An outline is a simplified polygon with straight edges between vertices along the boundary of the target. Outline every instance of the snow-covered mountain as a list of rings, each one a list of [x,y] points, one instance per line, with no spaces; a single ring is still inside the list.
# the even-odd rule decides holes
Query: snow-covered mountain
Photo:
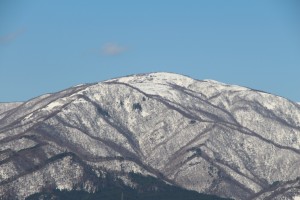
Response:
[[[22,102],[13,102],[11,103],[0,103],[0,114],[7,111],[12,109],[22,104]]]
[[[169,73],[150,73],[118,78],[98,83],[79,85],[56,93],[44,95],[20,104],[0,104],[0,193],[3,198],[14,197],[22,199],[47,188],[54,188],[70,190],[82,188],[90,192],[96,191],[98,187],[94,179],[103,177],[107,173],[113,173],[127,185],[135,187],[128,177],[128,172],[150,175],[173,185],[203,193],[238,199],[292,199],[300,193],[300,105],[281,97],[248,88],[220,83],[212,80],[197,80],[181,75]]]

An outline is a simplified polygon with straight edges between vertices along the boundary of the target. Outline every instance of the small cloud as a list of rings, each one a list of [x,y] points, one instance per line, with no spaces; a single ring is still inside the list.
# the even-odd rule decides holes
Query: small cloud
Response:
[[[127,51],[127,47],[121,46],[115,43],[108,43],[104,45],[101,50],[102,54],[109,56],[114,56],[119,55],[126,51]]]
[[[24,28],[22,28],[18,30],[17,31],[6,34],[7,35],[0,36],[0,44],[4,44],[9,43],[13,41],[18,37],[27,31],[26,30],[25,28]]]

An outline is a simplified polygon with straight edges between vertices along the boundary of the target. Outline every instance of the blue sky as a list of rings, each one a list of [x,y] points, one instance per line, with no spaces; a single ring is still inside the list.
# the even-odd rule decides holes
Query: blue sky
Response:
[[[270,92],[300,102],[300,2],[296,0],[202,0],[170,1],[166,0],[136,1],[131,0],[65,1],[53,0],[49,1],[31,0],[22,1],[6,0],[0,0],[0,102],[15,101],[23,101],[45,93],[58,91],[77,84],[94,82],[131,74],[164,71],[179,73],[198,79],[212,79],[231,84],[236,84]]]

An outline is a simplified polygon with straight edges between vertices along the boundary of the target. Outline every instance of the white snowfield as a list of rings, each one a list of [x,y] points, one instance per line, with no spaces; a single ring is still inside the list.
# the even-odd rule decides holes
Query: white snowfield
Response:
[[[94,84],[83,84],[52,94],[40,96],[16,107],[7,108],[0,115],[0,194],[7,195],[14,193],[19,200],[54,185],[60,189],[75,189],[81,183],[87,191],[95,191],[97,187],[93,181],[93,176],[98,176],[108,171],[116,173],[126,184],[131,185],[126,173],[133,172],[154,176],[168,183],[199,192],[237,199],[297,199],[300,194],[300,106],[284,98],[243,87],[226,84],[211,80],[197,80],[181,75],[170,73],[150,73],[117,78]],[[86,176],[86,170],[91,168],[93,172]],[[13,152],[18,152],[18,157]]]

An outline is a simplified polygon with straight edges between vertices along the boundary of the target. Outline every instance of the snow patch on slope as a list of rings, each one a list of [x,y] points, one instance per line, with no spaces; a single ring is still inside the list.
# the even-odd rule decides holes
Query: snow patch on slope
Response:
[[[236,85],[231,85],[220,82],[213,80],[209,79],[205,79],[202,81],[209,83],[215,87],[217,89],[218,89],[222,90],[226,88],[230,88],[230,90],[239,91],[244,91],[249,90],[248,88]]]
[[[49,104],[46,108],[48,110],[50,110],[58,106],[60,106],[64,104],[61,102],[53,102]]]
[[[18,106],[22,104],[22,102],[14,102],[12,103],[0,103],[0,114],[5,112]]]

